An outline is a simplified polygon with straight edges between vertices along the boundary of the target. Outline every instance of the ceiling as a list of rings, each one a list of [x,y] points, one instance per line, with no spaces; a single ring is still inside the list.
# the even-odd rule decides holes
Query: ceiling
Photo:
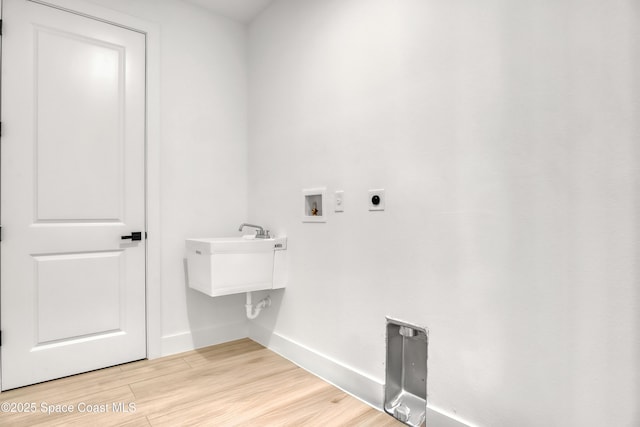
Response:
[[[211,11],[243,23],[248,23],[264,9],[264,8],[274,0],[183,0],[189,3],[203,7]]]

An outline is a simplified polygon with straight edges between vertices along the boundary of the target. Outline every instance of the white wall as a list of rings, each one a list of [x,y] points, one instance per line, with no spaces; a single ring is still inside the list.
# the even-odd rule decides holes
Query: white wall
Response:
[[[640,316],[638,198],[639,158],[640,3],[633,0],[486,0],[279,0],[249,26],[249,218],[289,237],[290,284],[276,304],[257,319],[257,326],[381,382],[384,378],[384,327],[387,314],[430,328],[429,404],[481,426],[634,426],[640,424]],[[326,224],[301,223],[301,189],[318,186],[345,191],[346,212],[330,213]],[[387,211],[376,213],[366,211],[366,191],[371,188],[387,189]]]
[[[247,127],[246,36],[244,26],[191,5],[174,0],[90,0],[90,1],[158,24],[161,32],[160,75],[161,118],[160,177],[162,260],[162,352],[166,354],[246,336],[246,323],[242,295],[212,299],[186,287],[184,268],[184,240],[189,237],[237,235],[237,226],[247,218],[247,155],[246,132]]]

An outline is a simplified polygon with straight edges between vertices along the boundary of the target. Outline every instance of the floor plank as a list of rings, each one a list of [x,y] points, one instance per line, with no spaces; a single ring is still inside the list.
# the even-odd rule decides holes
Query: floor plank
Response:
[[[0,425],[19,426],[52,426],[83,425],[135,427],[189,425],[216,426],[356,426],[388,427],[403,425],[391,417],[378,411],[305,371],[289,361],[247,338],[151,361],[140,361],[1,393],[0,402],[3,406],[0,416]],[[22,404],[32,402],[37,405],[35,413],[12,413],[5,410],[7,404]],[[74,409],[71,413],[60,412],[55,405],[72,405]],[[54,405],[53,413],[48,414],[43,410]],[[97,409],[91,413],[87,408]]]

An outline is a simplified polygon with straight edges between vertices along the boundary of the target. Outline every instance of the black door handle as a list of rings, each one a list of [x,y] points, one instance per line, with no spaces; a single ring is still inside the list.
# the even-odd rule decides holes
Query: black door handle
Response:
[[[121,236],[121,239],[124,240],[129,239],[133,241],[141,241],[142,239],[142,233],[140,232],[132,232],[131,235],[125,236]]]

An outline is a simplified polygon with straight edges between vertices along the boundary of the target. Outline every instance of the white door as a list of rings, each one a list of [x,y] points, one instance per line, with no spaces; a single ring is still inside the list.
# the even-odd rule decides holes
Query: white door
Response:
[[[0,208],[2,227],[0,282],[2,345],[1,349],[3,390],[139,359],[146,358],[145,290],[145,36],[134,31],[25,0],[3,0],[2,77],[1,197]],[[120,238],[141,231],[142,241]]]

